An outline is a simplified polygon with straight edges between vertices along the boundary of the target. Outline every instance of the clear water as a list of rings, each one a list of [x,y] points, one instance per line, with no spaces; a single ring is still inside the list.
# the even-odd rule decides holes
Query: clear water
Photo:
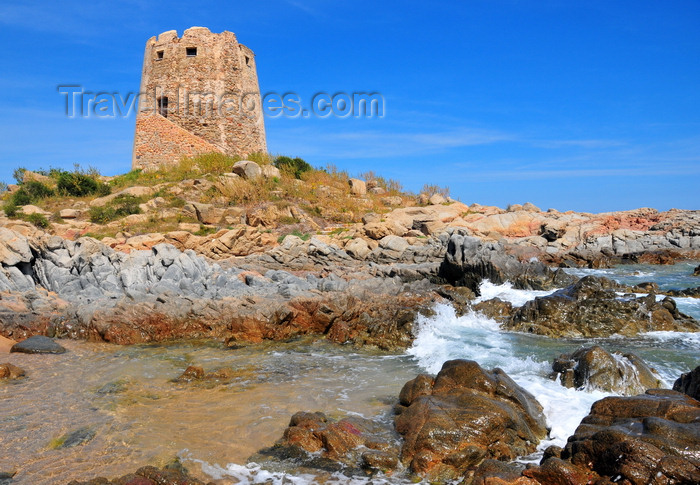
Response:
[[[549,440],[541,444],[540,450],[552,443],[562,445],[603,392],[589,392],[567,389],[547,378],[553,357],[594,342],[590,340],[555,340],[537,336],[501,332],[495,322],[473,312],[458,318],[451,307],[439,304],[432,318],[419,318],[419,334],[412,348],[405,353],[391,354],[331,345],[314,340],[258,345],[232,350],[210,342],[192,342],[169,345],[124,347],[73,341],[61,342],[70,351],[62,355],[3,354],[0,359],[23,367],[30,377],[16,383],[0,383],[0,472],[18,471],[13,484],[51,484],[103,476],[114,478],[148,464],[163,465],[178,454],[195,476],[220,483],[369,483],[368,478],[312,475],[305,472],[274,473],[245,461],[252,453],[279,440],[292,414],[300,410],[321,411],[335,418],[351,413],[387,422],[391,419],[391,408],[403,384],[420,372],[436,373],[446,359],[463,358],[475,360],[486,368],[501,367],[517,382],[536,396],[543,406],[552,431]],[[602,339],[594,341],[608,349],[634,351],[659,371],[669,386],[681,374],[699,365],[700,334],[656,332],[633,338]],[[218,385],[172,383],[192,363],[209,371],[226,365],[236,370],[233,381]],[[497,296],[518,305],[547,292],[529,292],[485,283],[482,287],[483,299]],[[67,432],[88,427],[96,436],[84,445],[54,450],[55,441]],[[666,267],[650,267],[660,270],[659,281],[681,281]],[[374,477],[370,483],[403,483],[400,477]],[[634,278],[623,274],[624,266],[614,277]],[[656,280],[653,272],[646,279]],[[523,457],[524,462],[538,457]]]

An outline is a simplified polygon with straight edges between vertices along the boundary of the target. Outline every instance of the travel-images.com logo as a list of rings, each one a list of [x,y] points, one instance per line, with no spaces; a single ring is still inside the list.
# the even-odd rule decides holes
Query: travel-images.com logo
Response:
[[[159,114],[166,117],[174,115],[180,117],[213,118],[229,118],[239,116],[254,118],[262,115],[268,118],[327,118],[331,117],[344,118],[383,118],[386,113],[386,105],[384,97],[379,93],[358,92],[350,94],[342,92],[331,94],[324,92],[318,92],[311,97],[311,101],[307,104],[302,96],[291,92],[283,94],[272,92],[263,95],[261,101],[256,93],[244,93],[240,92],[219,94],[204,92],[192,92],[180,87],[172,94],[160,89],[149,92],[131,92],[124,94],[117,92],[87,90],[80,85],[58,85],[57,90],[65,99],[65,115],[70,118],[113,118],[128,117],[140,108],[140,115]]]

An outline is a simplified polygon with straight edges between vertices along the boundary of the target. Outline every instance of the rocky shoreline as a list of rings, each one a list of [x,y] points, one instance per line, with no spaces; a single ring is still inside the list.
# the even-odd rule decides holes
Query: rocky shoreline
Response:
[[[286,340],[305,335],[320,335],[332,342],[390,350],[405,349],[414,341],[416,315],[430,315],[436,302],[448,302],[461,313],[473,308],[498,320],[504,330],[546,335],[552,338],[630,336],[654,330],[699,332],[700,323],[679,311],[672,296],[659,300],[655,285],[627,287],[601,277],[576,278],[560,268],[581,265],[596,267],[629,261],[664,262],[696,258],[700,249],[700,217],[696,212],[643,210],[606,215],[543,213],[531,207],[516,207],[506,211],[447,203],[394,210],[380,219],[370,217],[355,229],[357,236],[342,242],[319,234],[306,240],[290,234],[279,243],[240,256],[232,248],[248,237],[245,229],[222,230],[210,236],[174,233],[116,241],[81,238],[75,240],[42,232],[27,223],[9,222],[0,227],[0,333],[4,350],[22,342],[32,352],[32,335],[126,344],[192,339],[215,339],[230,347],[271,340]],[[616,368],[622,358],[599,349],[562,356],[552,367],[562,384],[577,387],[589,385],[629,394],[597,402],[564,449],[548,449],[539,466],[522,466],[509,462],[534,451],[538,442],[548,434],[539,403],[499,369],[485,370],[473,361],[446,362],[438,376],[422,375],[407,383],[398,400],[394,430],[378,430],[370,423],[349,419],[334,420],[309,412],[295,415],[280,442],[261,454],[271,460],[300,459],[321,452],[323,460],[311,459],[310,468],[354,470],[361,474],[405,469],[421,478],[440,481],[462,479],[464,484],[693,483],[700,482],[700,404],[697,400],[697,370],[677,382],[678,391],[654,390],[655,375],[636,356],[624,356],[628,363]],[[496,299],[473,303],[483,280],[512,283],[515,288],[558,291],[516,307]],[[146,468],[112,482],[100,478],[87,483],[200,483],[178,467],[167,469]],[[10,379],[26,379],[22,370],[5,364],[1,372]],[[614,377],[631,369],[638,380],[621,382]],[[514,235],[515,226],[529,228],[530,235]],[[678,296],[697,296],[688,290]]]
[[[509,280],[517,289],[565,289],[545,299],[537,299],[520,309],[499,310],[508,314],[503,324],[505,329],[538,333],[554,337],[628,335],[651,330],[697,331],[697,323],[678,312],[671,297],[658,304],[654,298],[619,299],[616,292],[656,294],[655,287],[625,288],[610,281],[591,277],[580,280],[531,256],[529,244],[505,239],[491,241],[468,235],[469,229],[449,226],[436,237],[411,245],[410,238],[385,235],[374,250],[361,256],[315,236],[306,241],[290,234],[282,243],[265,253],[214,261],[190,249],[180,250],[177,245],[161,242],[149,248],[122,252],[90,237],[74,241],[40,232],[25,225],[0,226],[0,334],[18,341],[35,334],[128,344],[182,338],[214,338],[230,342],[284,339],[309,333],[324,334],[337,343],[373,344],[385,349],[406,347],[411,342],[411,322],[417,312],[429,312],[432,303],[446,299],[467,306],[471,295],[478,295],[480,282],[487,279],[498,285]],[[700,244],[700,235],[685,238],[686,257],[694,256],[695,243]],[[556,254],[562,262],[576,253]],[[675,228],[666,234],[664,241],[671,241]],[[633,253],[640,260],[649,252]],[[623,251],[615,254],[629,258],[631,254]],[[488,303],[479,310],[490,312]],[[599,247],[597,255],[607,255]],[[649,311],[653,321],[646,322]],[[225,234],[215,242],[225,241]]]

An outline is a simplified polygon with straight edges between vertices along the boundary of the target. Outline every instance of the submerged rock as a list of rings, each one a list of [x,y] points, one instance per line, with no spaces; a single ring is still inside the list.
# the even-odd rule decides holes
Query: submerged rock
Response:
[[[89,427],[83,427],[66,434],[52,441],[50,447],[54,449],[60,449],[69,448],[85,444],[93,439],[96,434],[95,430]]]
[[[186,368],[186,369],[178,378],[174,379],[174,382],[193,382],[193,381],[210,383],[212,384],[228,382],[234,378],[236,373],[231,367],[223,367],[210,372],[206,373],[202,367],[191,365]]]
[[[553,378],[558,378],[563,386],[577,388],[595,389],[627,395],[634,395],[642,393],[649,389],[663,387],[660,377],[637,356],[631,353],[609,352],[598,346],[582,348],[569,355],[563,354],[553,362]]]
[[[504,329],[538,334],[556,338],[599,337],[608,337],[615,334],[627,336],[636,335],[643,332],[663,330],[695,332],[700,331],[700,323],[692,318],[679,312],[673,299],[668,297],[658,303],[653,293],[643,297],[629,296],[619,296],[616,291],[619,285],[606,278],[587,276],[576,283],[547,296],[535,298],[513,312],[512,318],[504,324]]]
[[[646,394],[632,397],[608,397],[593,404],[590,414],[584,418],[559,458],[553,456],[545,457],[540,467],[525,470],[523,474],[544,483],[561,483],[565,484],[582,483],[671,484],[700,484],[700,402],[674,390],[649,390]]]
[[[57,343],[52,339],[41,335],[37,335],[28,338],[12,346],[10,352],[16,352],[34,354],[58,354],[65,353],[66,349]]]
[[[533,396],[516,384],[500,368],[489,371],[482,369],[476,362],[464,360],[452,360],[445,363],[436,377],[421,375],[406,383],[401,392],[395,422],[397,431],[405,437],[400,458],[413,472],[433,480],[448,480],[463,476],[480,465],[486,459],[510,460],[534,452],[539,441],[548,435],[542,408]]]
[[[700,365],[690,372],[682,374],[675,382],[673,386],[673,390],[681,392],[688,395],[693,398],[700,401]]]
[[[0,365],[0,379],[5,379],[12,380],[19,379],[25,376],[25,371],[21,368],[9,363],[5,363]]]
[[[159,469],[153,466],[146,466],[139,469],[136,472],[111,480],[101,477],[86,481],[72,481],[67,485],[205,485],[204,482],[189,475],[189,472],[178,461]],[[215,485],[213,482],[208,482],[206,485]]]

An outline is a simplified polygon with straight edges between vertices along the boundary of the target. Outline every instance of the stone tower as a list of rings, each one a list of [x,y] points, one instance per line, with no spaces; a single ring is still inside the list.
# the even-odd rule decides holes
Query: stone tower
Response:
[[[261,101],[254,54],[248,47],[238,43],[234,33],[225,31],[217,35],[202,27],[191,27],[179,38],[176,31],[169,31],[149,39],[146,43],[133,149],[132,169],[153,170],[165,165],[177,163],[182,157],[211,152],[217,152],[244,157],[254,152],[267,151]]]

